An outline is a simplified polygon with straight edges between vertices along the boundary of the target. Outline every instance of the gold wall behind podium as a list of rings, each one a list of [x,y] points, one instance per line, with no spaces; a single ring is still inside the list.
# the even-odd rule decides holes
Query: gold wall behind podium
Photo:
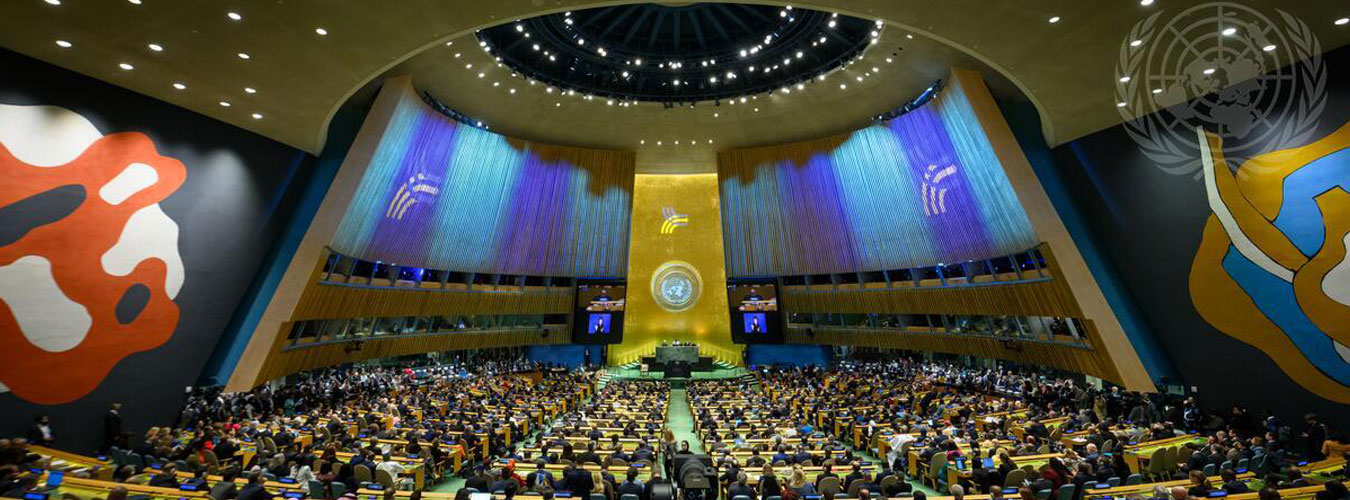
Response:
[[[651,354],[662,341],[689,341],[699,344],[701,354],[735,364],[742,364],[741,347],[732,343],[726,289],[725,265],[717,175],[710,173],[682,175],[638,174],[634,183],[627,298],[623,342],[610,348],[609,363],[615,364],[627,363]],[[670,296],[660,303],[654,294],[653,276],[669,276]],[[687,285],[694,286],[692,305],[681,302]],[[693,277],[688,274],[690,267],[698,275]]]

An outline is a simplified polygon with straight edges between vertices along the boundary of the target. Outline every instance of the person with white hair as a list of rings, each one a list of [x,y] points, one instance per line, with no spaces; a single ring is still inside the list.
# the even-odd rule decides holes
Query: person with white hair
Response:
[[[952,484],[949,488],[949,492],[954,500],[963,500],[965,493],[964,487],[959,484]]]

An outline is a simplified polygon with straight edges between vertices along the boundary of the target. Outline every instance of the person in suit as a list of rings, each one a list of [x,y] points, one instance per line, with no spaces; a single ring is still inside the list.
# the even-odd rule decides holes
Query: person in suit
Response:
[[[176,465],[170,463],[164,465],[159,473],[152,476],[148,483],[149,486],[169,488],[179,488],[179,483],[176,476],[177,469]]]
[[[34,423],[29,429],[27,433],[27,438],[30,442],[41,446],[45,446],[49,447],[55,445],[55,439],[54,432],[51,426],[51,418],[47,415],[41,415],[36,417]]]
[[[1250,491],[1249,487],[1243,482],[1238,480],[1235,471],[1231,469],[1224,469],[1220,474],[1223,484],[1222,489],[1230,494],[1246,493]]]
[[[638,469],[634,467],[630,467],[627,472],[626,479],[618,486],[617,491],[620,497],[627,494],[632,494],[642,499],[645,489],[643,483],[638,480],[639,473]]]
[[[568,465],[564,472],[564,477],[565,489],[572,492],[572,496],[576,498],[588,499],[595,486],[594,482],[590,473],[573,465]]]
[[[577,455],[576,459],[578,463],[589,463],[600,464],[601,460],[599,456],[595,451],[595,444],[592,442],[587,444],[587,450]]]
[[[260,473],[255,473],[249,477],[249,482],[244,488],[239,491],[238,500],[272,500],[275,495],[265,489],[264,485],[265,481],[265,477]]]
[[[237,498],[239,493],[235,481],[237,474],[232,468],[222,473],[222,479],[213,486],[209,494],[212,500],[232,500]]]
[[[123,428],[123,420],[120,411],[122,405],[119,403],[113,403],[103,419],[103,425],[104,441],[102,451],[106,452],[112,447],[121,444]]]
[[[464,489],[473,489],[479,492],[489,492],[489,487],[491,484],[489,481],[490,477],[484,474],[481,466],[475,468],[475,473],[464,483]]]
[[[847,486],[852,484],[853,481],[861,479],[865,482],[869,479],[868,475],[862,472],[861,464],[856,462],[852,464],[852,472],[847,475],[843,481],[843,485]]]
[[[748,478],[746,473],[742,471],[737,473],[735,481],[728,488],[728,496],[733,500],[740,496],[745,496],[751,500],[755,500],[757,497],[755,490],[748,485]]]

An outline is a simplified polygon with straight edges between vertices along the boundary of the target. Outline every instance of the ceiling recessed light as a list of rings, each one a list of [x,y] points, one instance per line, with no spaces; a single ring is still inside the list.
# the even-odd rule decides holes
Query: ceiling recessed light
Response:
[[[61,5],[61,0],[45,0],[45,2],[51,5]]]
[[[1140,5],[1143,6],[1148,6],[1153,4],[1155,0],[1140,0]]]
[[[245,87],[244,89],[245,93],[254,94],[258,91],[257,90],[251,87]]]
[[[1132,47],[1137,47],[1142,45],[1144,41],[1137,39],[1136,40],[1132,40],[1129,45]]]
[[[129,3],[136,5],[140,5],[142,4],[142,0],[128,0]]]
[[[1054,16],[1050,18],[1049,18],[1048,22],[1054,24],[1052,23],[1057,23],[1061,20],[1061,16]]]
[[[1202,73],[1206,75],[1210,75],[1214,73],[1217,71],[1213,68],[1208,68],[1202,71]]]
[[[1343,25],[1350,24],[1350,18],[1344,17],[1342,18],[1338,19],[1333,23],[1338,26]]]
[[[176,89],[179,90],[184,90],[188,87],[186,85],[180,82],[176,82],[171,85]]]
[[[227,17],[232,20],[236,21],[240,21],[243,17],[239,14],[231,11],[232,12],[227,12]]]
[[[1231,27],[1224,29],[1221,33],[1225,36],[1232,36],[1237,33],[1237,28]]]
[[[322,27],[319,27],[315,29],[315,33],[321,36],[325,36],[328,35],[328,30]]]
[[[65,40],[57,40],[56,39],[55,44],[62,48],[70,48],[74,45],[70,42]]]
[[[162,46],[158,44],[154,43],[150,43],[149,45],[148,43],[148,48],[153,51],[160,52],[164,50]]]
[[[130,71],[134,69],[134,66],[128,63],[120,63],[119,66],[121,69]]]
[[[251,58],[250,54],[240,52],[236,55],[241,59],[247,60]]]
[[[1152,90],[1153,95],[1154,94],[1161,94],[1163,91],[1164,90],[1160,88],[1156,88]]]
[[[1123,108],[1127,106],[1127,103],[1125,102],[1119,102],[1115,105],[1119,108]]]
[[[231,105],[232,104],[227,101],[219,101],[219,103],[218,104],[223,107],[230,107]]]
[[[263,115],[259,113],[254,113],[250,116],[255,120],[259,120],[263,118]]]
[[[1270,52],[1274,51],[1277,47],[1276,45],[1272,44],[1268,45],[1267,45],[1262,48],[1263,51]]]
[[[847,88],[846,84],[841,83],[839,86],[840,89],[842,90]]]
[[[1130,81],[1132,77],[1128,76],[1124,76],[1119,79],[1119,80],[1121,83],[1125,83]]]

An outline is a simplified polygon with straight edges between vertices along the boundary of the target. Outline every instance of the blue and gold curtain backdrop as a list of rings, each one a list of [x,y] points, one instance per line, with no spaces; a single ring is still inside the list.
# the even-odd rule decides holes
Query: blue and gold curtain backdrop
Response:
[[[953,84],[925,105],[895,119],[840,136],[783,145],[729,151],[719,154],[719,176],[728,275],[732,277],[864,271],[922,266],[1003,255],[1030,249],[1038,240],[961,86]]]
[[[635,158],[631,152],[565,147],[522,141],[456,122],[426,105],[410,91],[402,96],[331,245],[341,253],[389,263],[459,271],[558,276],[622,276],[626,273]]]

